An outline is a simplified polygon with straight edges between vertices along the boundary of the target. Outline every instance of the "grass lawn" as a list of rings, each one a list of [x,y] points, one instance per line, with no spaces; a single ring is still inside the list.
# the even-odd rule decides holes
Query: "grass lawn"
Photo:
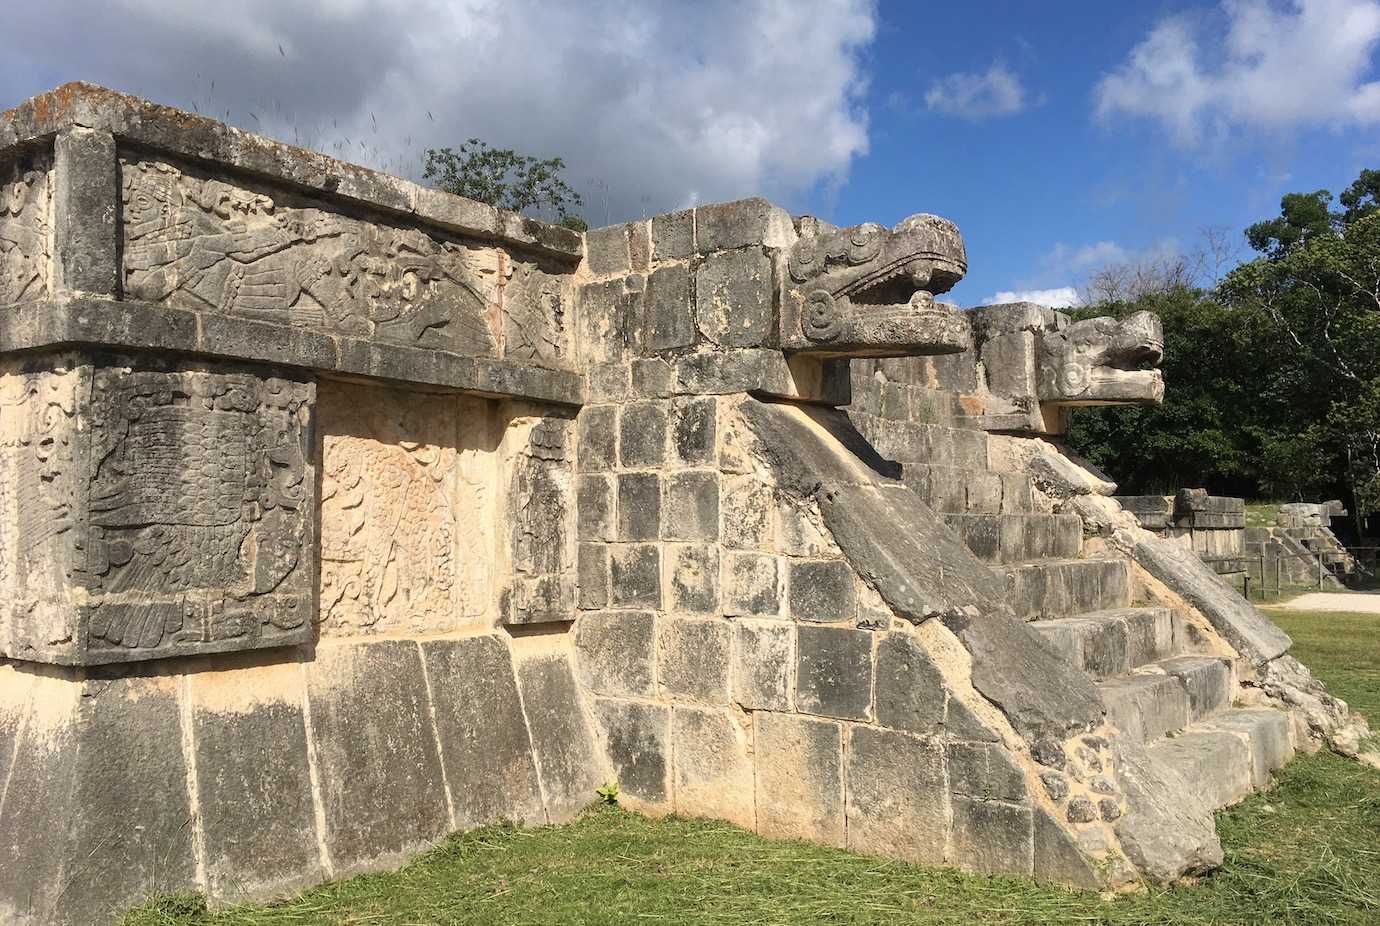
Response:
[[[495,827],[458,835],[398,872],[364,876],[312,889],[280,905],[243,907],[208,915],[199,897],[163,897],[127,915],[122,926],[337,924],[341,926],[407,926],[445,924],[976,924],[1366,924],[1380,924],[1380,773],[1327,753],[1293,761],[1272,789],[1218,815],[1227,861],[1222,871],[1192,887],[1106,897],[1058,889],[1015,878],[989,878],[887,862],[808,844],[770,842],[727,824],[676,819],[653,821],[612,808],[594,809],[571,825],[527,830]],[[1380,616],[1285,612],[1274,616],[1296,639],[1295,653],[1355,708],[1380,721]]]

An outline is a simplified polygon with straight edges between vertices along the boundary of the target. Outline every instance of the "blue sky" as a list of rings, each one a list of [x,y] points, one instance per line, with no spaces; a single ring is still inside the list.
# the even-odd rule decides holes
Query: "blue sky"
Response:
[[[1014,292],[1061,304],[1099,267],[1197,250],[1202,228],[1226,229],[1235,245],[1245,224],[1274,214],[1285,191],[1344,188],[1363,167],[1380,167],[1380,0],[1226,0],[1146,3],[876,2],[869,0],[312,0],[52,0],[20,5],[6,13],[7,53],[0,61],[0,106],[71,80],[88,79],[415,178],[422,150],[475,136],[541,156],[562,155],[594,225],[704,202],[758,194],[842,224],[897,221],[912,212],[935,212],[957,221],[967,241],[971,272],[950,297],[968,307]]]

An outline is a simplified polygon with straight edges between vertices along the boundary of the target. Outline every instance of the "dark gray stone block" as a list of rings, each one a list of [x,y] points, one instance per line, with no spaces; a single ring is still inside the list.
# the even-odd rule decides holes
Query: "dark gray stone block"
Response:
[[[335,873],[342,875],[378,865],[382,859],[416,852],[441,838],[452,827],[443,786],[443,775],[418,646],[413,641],[391,640],[376,642],[319,646],[307,670],[311,731],[317,763],[321,802],[325,818],[325,839]]]
[[[617,544],[611,546],[611,599],[616,606],[641,606],[659,608],[661,604],[660,551],[656,544]]]
[[[619,541],[656,540],[661,530],[661,478],[654,472],[621,473],[617,477],[617,533]]]
[[[581,472],[604,471],[615,467],[618,431],[616,424],[617,410],[616,406],[587,406],[580,411],[577,424],[578,442],[578,468]]]
[[[715,543],[703,544],[669,544],[664,547],[664,555],[668,558],[669,590],[668,610],[693,613],[719,613],[719,589],[720,565],[719,548]]]
[[[703,254],[764,243],[773,206],[766,200],[761,198],[746,199],[697,207],[695,211],[697,250]]]
[[[583,614],[575,623],[575,648],[576,664],[581,682],[588,689],[598,694],[614,696],[654,697],[655,693],[654,678],[655,658],[655,617],[651,612],[615,611]]]
[[[614,522],[614,501],[613,482],[607,475],[581,475],[577,481],[577,512],[578,536],[581,541],[610,541],[615,539]]]
[[[615,225],[588,231],[585,236],[589,269],[594,275],[606,275],[628,273],[632,268],[629,252],[628,233],[628,225]]]
[[[642,317],[638,332],[644,353],[651,353],[692,346],[696,340],[693,313],[692,277],[688,267],[681,265],[661,265],[649,275],[642,303]]]
[[[1159,665],[1170,675],[1176,678],[1183,684],[1189,699],[1191,721],[1207,716],[1220,708],[1230,705],[1235,686],[1229,662],[1223,658],[1198,656],[1180,656],[1161,661]]]
[[[626,405],[621,409],[619,427],[620,461],[624,467],[659,467],[664,463],[666,455],[666,434],[667,416],[665,403],[646,402]]]
[[[594,701],[594,710],[603,734],[603,742],[619,786],[620,795],[653,805],[664,804],[670,800],[669,770],[671,749],[670,736],[671,710],[668,706],[600,698]]]
[[[946,785],[942,747],[937,742],[918,739],[902,733],[865,726],[849,726],[847,756],[847,847],[853,851],[895,857],[921,864],[942,864],[945,860],[945,846],[949,830],[949,797]]]
[[[686,465],[712,464],[715,458],[716,442],[716,400],[712,398],[683,398],[673,401],[671,408],[671,436],[670,448],[672,461]]]
[[[581,358],[587,363],[619,361],[626,357],[633,308],[636,296],[627,292],[622,279],[599,283],[588,283],[578,288],[578,336]]]
[[[1061,824],[1040,807],[1034,810],[1033,831],[1033,875],[1038,880],[1090,890],[1095,890],[1102,886],[1102,881],[1094,867]]]
[[[797,620],[820,622],[855,621],[857,607],[853,571],[846,561],[839,560],[790,560],[788,567],[788,594],[791,616]]]
[[[699,267],[696,274],[696,320],[700,334],[711,343],[723,347],[754,347],[767,344],[772,331],[775,288],[771,261],[760,249],[750,248],[739,251],[710,254]]]
[[[802,712],[845,719],[862,720],[870,719],[873,669],[872,646],[874,636],[871,632],[849,629],[801,625],[797,627],[797,708]]]
[[[53,185],[52,190],[54,290],[79,291],[114,296],[119,292],[120,271],[117,253],[117,229],[121,192],[115,140],[110,133],[74,127],[58,133],[54,141]]]
[[[651,219],[652,258],[657,261],[688,258],[695,253],[694,230],[694,209],[688,209],[679,212],[657,215]]]
[[[633,394],[638,396],[664,398],[674,390],[674,368],[666,360],[659,358],[633,360],[631,364],[631,385]]]
[[[876,721],[884,726],[915,733],[930,734],[943,732],[947,688],[938,669],[916,641],[904,632],[895,632],[879,637],[876,661]]]
[[[610,595],[611,573],[609,547],[601,543],[579,543],[577,551],[577,569],[579,589],[578,607],[583,610],[598,609],[607,607]]]
[[[954,796],[953,801],[953,840],[951,861],[962,868],[984,873],[1023,874],[1028,875],[1033,872],[1033,815],[1030,807],[995,801],[990,801]]]
[[[456,828],[469,828],[505,819],[534,825],[545,821],[540,785],[508,647],[499,636],[485,636],[466,639],[424,641],[420,643],[429,681],[443,765],[454,808]]]
[[[1003,801],[1011,803],[1026,803],[1028,795],[1023,772],[1003,745],[992,743],[960,743],[952,744],[948,752],[950,786],[954,794],[965,796],[982,801]]]
[[[1223,854],[1210,807],[1193,784],[1166,763],[1156,761],[1143,747],[1119,736],[1113,745],[1118,777],[1128,803],[1128,811],[1116,823],[1115,831],[1128,858],[1143,875],[1154,883],[1167,884],[1185,874],[1208,872],[1222,865]]]
[[[732,688],[734,702],[749,710],[787,711],[792,707],[791,679],[795,661],[795,629],[791,624],[779,621],[736,621],[733,657]]]
[[[1169,732],[1186,726],[1190,720],[1190,706],[1188,696],[1182,684],[1173,677],[1156,674],[1135,674],[1103,681],[1098,687],[1105,706],[1108,721],[1122,731],[1125,737],[1137,742],[1155,739]]]
[[[667,540],[714,541],[718,539],[720,498],[718,472],[714,470],[691,470],[667,473],[662,482],[663,488],[661,537]]]
[[[723,581],[723,596],[725,613],[733,616],[742,615],[757,616],[778,614],[780,610],[780,560],[772,555],[733,551],[729,553],[724,564]]]
[[[724,704],[728,702],[733,627],[723,619],[693,620],[663,618],[660,626],[658,664],[658,677],[664,694],[675,700],[686,700],[709,704]]]
[[[595,799],[595,790],[607,780],[609,770],[598,748],[568,661],[561,655],[540,655],[521,660],[517,665],[517,677],[546,803],[547,816],[553,822],[563,822],[570,819]]]

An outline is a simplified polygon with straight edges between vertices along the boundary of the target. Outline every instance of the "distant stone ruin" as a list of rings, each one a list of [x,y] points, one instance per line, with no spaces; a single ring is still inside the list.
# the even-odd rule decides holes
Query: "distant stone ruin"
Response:
[[[802,838],[911,861],[1100,888],[1167,882],[1221,862],[1211,811],[1259,787],[1300,748],[1354,749],[1365,727],[1288,655],[1290,640],[1183,547],[1146,531],[1113,499],[1114,485],[1060,447],[1070,407],[1162,399],[1158,318],[1080,321],[1026,303],[961,312],[936,300],[967,271],[959,230],[933,215],[840,229],[751,198],[577,234],[88,85],[73,84],[0,115],[0,511],[0,923],[96,924],[156,891],[199,890],[221,905],[396,864],[451,832],[504,819],[533,824],[570,820],[610,780],[630,808],[725,819],[771,837]]]

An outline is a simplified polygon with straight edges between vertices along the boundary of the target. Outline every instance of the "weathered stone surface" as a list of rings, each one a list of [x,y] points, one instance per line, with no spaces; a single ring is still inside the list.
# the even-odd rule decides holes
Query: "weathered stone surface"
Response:
[[[615,508],[614,482],[610,477],[603,475],[582,475],[577,480],[576,489],[577,523],[578,536],[581,541],[610,541],[616,539],[614,514]]]
[[[616,462],[618,428],[616,424],[617,406],[595,406],[582,409],[578,419],[578,467],[580,471],[603,471],[613,468]]]
[[[117,294],[120,277],[116,248],[120,190],[115,138],[109,133],[74,127],[57,135],[54,141],[53,204],[54,241],[56,250],[53,268],[55,289],[109,295]],[[0,234],[8,242],[10,236]]]
[[[704,614],[720,612],[720,554],[717,544],[667,544],[663,551],[668,563],[667,572],[669,581],[667,607],[673,611]]]
[[[580,543],[577,554],[577,579],[579,587],[578,608],[585,610],[605,608],[608,604],[611,592],[611,572],[609,548],[605,543]]]
[[[687,700],[710,704],[727,704],[729,697],[729,681],[733,627],[721,619],[695,620],[662,618],[658,642],[658,676],[663,694],[674,700]]]
[[[693,316],[693,278],[687,266],[672,264],[660,266],[648,277],[646,291],[641,303],[642,317],[638,326],[638,332],[643,350],[650,353],[692,346],[696,334]]]
[[[426,847],[452,828],[420,652],[413,641],[390,640],[320,646],[306,669],[312,743],[317,764],[321,806],[325,824],[324,839],[334,872],[339,875],[380,866]]]
[[[684,465],[713,464],[715,455],[717,428],[717,402],[712,398],[683,398],[673,401],[671,408],[670,437],[671,460]]]
[[[36,301],[46,298],[53,289],[52,245],[54,216],[51,203],[52,185],[52,157],[46,154],[36,154],[31,158],[7,157],[0,164],[0,183],[5,191],[4,208],[0,210],[0,238],[8,245],[0,257],[0,304],[6,305]]]
[[[631,327],[634,316],[636,294],[628,292],[623,279],[598,283],[588,283],[578,288],[578,327],[577,343],[578,355],[587,364],[624,360],[626,356]]]
[[[993,800],[984,800],[955,796],[953,800],[953,835],[951,861],[962,868],[988,873],[1031,873],[1033,869],[1033,814],[1029,807]]]
[[[628,225],[614,225],[588,231],[585,236],[587,252],[586,257],[590,271],[597,276],[626,273],[632,269],[629,253]]]
[[[678,706],[673,710],[672,727],[675,811],[682,815],[715,817],[749,828],[755,827],[754,781],[748,734],[738,716],[731,711]]]
[[[774,615],[779,613],[781,600],[780,587],[781,580],[779,559],[772,555],[741,552],[729,552],[724,561],[723,584],[725,614],[757,616]]]
[[[771,489],[755,476],[726,476],[721,479],[720,492],[721,525],[720,540],[727,547],[742,549],[763,549],[771,543],[772,535],[773,499]]]
[[[876,721],[884,726],[919,734],[941,733],[946,717],[947,690],[940,672],[918,642],[905,632],[892,632],[878,639],[876,660]]]
[[[659,607],[661,603],[661,551],[657,544],[617,544],[611,546],[611,601],[618,606],[628,606]]]
[[[618,782],[621,801],[658,807],[670,802],[671,708],[664,705],[608,699],[596,699],[594,709],[602,735],[602,742]]]
[[[798,620],[821,622],[853,621],[856,616],[857,603],[854,588],[854,574],[848,563],[841,560],[791,560],[788,567],[789,604],[792,617]]]
[[[848,729],[847,766],[847,846],[850,850],[890,856],[921,864],[943,864],[949,828],[949,803],[942,750],[938,743],[872,727],[850,725]]]
[[[545,822],[541,789],[511,658],[504,640],[496,635],[453,640],[428,640],[420,643],[429,686],[442,764],[454,814],[454,827],[468,828],[503,819],[532,824]]]
[[[752,347],[764,344],[770,335],[773,318],[774,279],[771,260],[759,249],[750,249],[708,255],[696,272],[696,320],[700,334],[712,344],[722,347]]]
[[[1223,712],[1200,725],[1200,729],[1228,732],[1244,740],[1249,745],[1251,756],[1251,784],[1259,790],[1269,786],[1272,772],[1283,767],[1294,754],[1290,733],[1290,721],[1285,713],[1267,708],[1237,708]]]
[[[664,494],[662,524],[662,538],[668,540],[713,541],[718,539],[720,508],[720,493],[718,473],[712,470],[691,470],[667,473],[662,481]]]
[[[1012,803],[1026,803],[1028,797],[1024,774],[1004,746],[994,743],[960,743],[952,744],[948,752],[950,787],[954,794],[969,797],[981,801],[1004,801]]]
[[[1189,698],[1182,684],[1173,677],[1157,674],[1135,674],[1107,680],[1097,687],[1106,706],[1107,720],[1136,742],[1152,740],[1187,725],[1191,718]]]
[[[649,612],[614,611],[583,613],[575,625],[575,650],[578,675],[582,686],[601,695],[650,697],[654,695],[656,648],[655,615]]]
[[[794,234],[789,216],[766,200],[754,198],[696,207],[695,212],[695,226],[698,251],[703,254],[755,245],[782,246],[789,243]]]
[[[1038,807],[1033,810],[1033,875],[1038,880],[1091,890],[1103,887],[1103,880],[1088,858],[1078,847],[1064,827],[1044,810]]]
[[[195,756],[195,775],[209,892],[222,899],[251,898],[313,884],[327,876],[318,842],[304,710],[304,675],[296,660],[257,665],[245,656],[234,656],[217,663],[214,670],[189,676],[187,694]],[[266,748],[246,749],[248,743],[261,744]]]
[[[1202,613],[1227,641],[1255,665],[1259,666],[1288,651],[1291,639],[1258,610],[1226,584],[1192,552],[1167,540],[1153,538],[1140,541],[1133,550],[1136,562]]]
[[[842,846],[845,840],[843,761],[841,724],[811,719],[800,715],[754,712],[757,824],[758,832],[770,837],[800,839]]]
[[[1192,727],[1171,738],[1163,739],[1148,745],[1147,752],[1157,761],[1173,768],[1192,784],[1200,797],[1214,810],[1236,802],[1252,791],[1253,765],[1249,740],[1222,730],[1199,730]]]
[[[661,506],[661,477],[655,472],[620,473],[617,477],[617,539],[624,541],[637,541],[656,540],[660,534],[662,521]]]
[[[651,219],[652,256],[657,261],[688,258],[695,254],[694,230],[694,209],[689,209],[673,213],[657,215]]]
[[[500,536],[507,534],[508,565],[512,573],[506,584],[501,620],[512,625],[573,619],[576,537],[572,422],[561,417],[532,415],[515,418],[506,429],[499,451],[499,464],[507,476],[501,516],[498,521]],[[481,475],[473,497],[482,501],[485,486]],[[474,558],[481,558],[486,548],[480,547]],[[480,505],[468,504],[463,507],[472,510]]]
[[[797,629],[797,707],[801,712],[845,719],[870,720],[871,710],[873,664],[872,659],[873,634],[867,631],[840,628],[800,625]]]
[[[664,462],[666,454],[666,409],[664,403],[647,402],[624,405],[619,414],[619,458],[624,467],[657,467]]]
[[[595,790],[609,778],[605,758],[599,749],[568,660],[563,655],[535,655],[517,661],[517,679],[546,805],[547,818],[553,822],[563,822],[570,819],[595,799]]]
[[[1116,822],[1116,833],[1128,858],[1144,876],[1158,883],[1168,883],[1182,875],[1208,871],[1220,865],[1223,857],[1211,812],[1193,785],[1172,768],[1155,760],[1140,746],[1119,738],[1113,745],[1119,781],[1127,799],[1129,811]]]
[[[734,622],[735,637],[732,668],[732,686],[733,700],[744,709],[783,711],[791,710],[795,659],[795,629],[789,624],[777,621],[758,621],[740,620]]]

